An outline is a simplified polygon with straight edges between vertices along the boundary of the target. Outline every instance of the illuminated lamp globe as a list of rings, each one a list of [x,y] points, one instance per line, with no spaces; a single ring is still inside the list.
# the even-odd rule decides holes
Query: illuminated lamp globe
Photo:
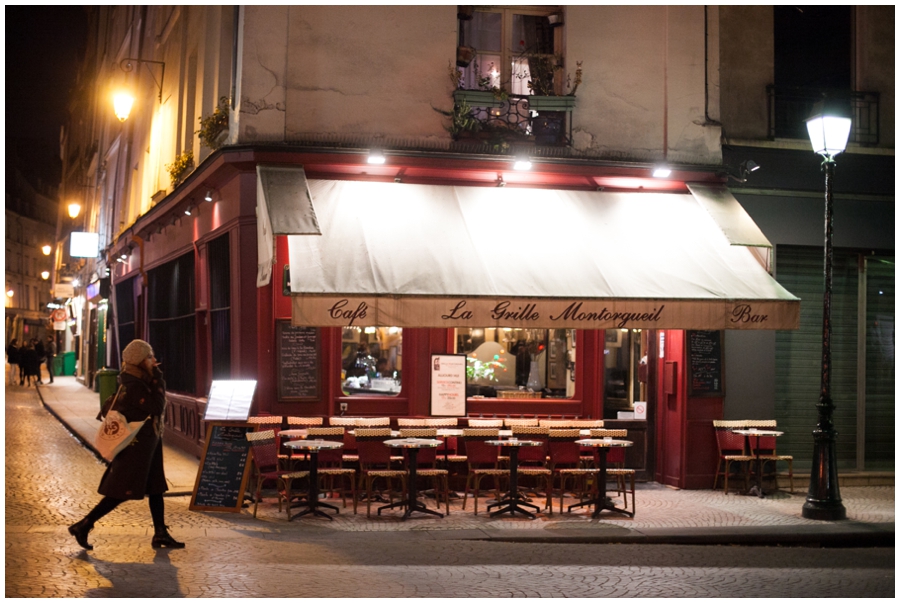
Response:
[[[47,244],[42,246],[42,253],[46,256],[50,255],[52,248],[49,244]]]
[[[807,129],[814,152],[827,157],[833,157],[846,149],[852,122],[851,118],[847,116],[848,112],[847,108],[834,103],[821,102],[814,104],[812,116],[806,120]]]
[[[118,92],[113,97],[114,112],[119,121],[123,122],[128,119],[134,102],[134,97],[125,92]]]
[[[81,207],[79,203],[73,203],[68,204],[68,214],[70,218],[77,218],[81,211]]]

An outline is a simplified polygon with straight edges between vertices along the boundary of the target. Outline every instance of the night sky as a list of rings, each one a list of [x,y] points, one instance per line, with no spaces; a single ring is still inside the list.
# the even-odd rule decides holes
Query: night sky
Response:
[[[61,126],[65,123],[68,98],[76,80],[77,69],[84,55],[87,25],[86,15],[82,6],[5,6],[6,43],[5,98],[6,120],[6,159],[7,171],[16,163],[34,184],[39,179],[48,184],[58,186],[61,176],[61,162],[59,158],[59,139]]]

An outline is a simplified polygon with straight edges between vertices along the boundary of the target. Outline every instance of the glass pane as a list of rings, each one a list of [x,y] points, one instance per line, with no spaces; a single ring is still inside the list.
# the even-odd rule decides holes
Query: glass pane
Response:
[[[511,51],[515,54],[527,53],[548,54],[553,54],[554,50],[553,32],[548,17],[544,16],[524,15],[515,14],[513,18],[512,46]]]
[[[607,329],[605,333],[604,366],[605,368],[604,419],[618,419],[618,412],[632,412],[634,401],[646,401],[647,337],[642,329]]]
[[[501,13],[475,12],[473,18],[467,21],[460,21],[460,44],[474,47],[480,52],[491,52],[498,53],[501,49],[502,17]]]
[[[473,61],[466,68],[462,69],[462,83],[464,88],[468,90],[488,90],[501,87],[500,54],[485,54],[479,53]]]
[[[344,327],[342,334],[342,369],[341,374],[342,390],[344,395],[398,395],[401,388],[402,354],[402,327]]]
[[[556,398],[571,397],[574,393],[574,362],[569,362],[574,356],[575,331],[570,329],[461,328],[456,330],[456,351],[467,355],[467,395],[481,395],[487,397],[497,397],[499,392],[506,390],[527,390],[535,393],[535,397]]]

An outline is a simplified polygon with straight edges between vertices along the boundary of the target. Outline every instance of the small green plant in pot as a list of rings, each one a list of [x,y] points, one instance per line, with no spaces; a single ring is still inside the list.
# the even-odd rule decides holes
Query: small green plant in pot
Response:
[[[171,164],[167,164],[165,167],[169,174],[173,188],[178,186],[193,169],[194,165],[193,150],[188,150],[177,156]]]
[[[230,99],[221,96],[219,104],[214,110],[212,114],[205,117],[198,118],[200,125],[200,129],[194,132],[199,136],[201,144],[215,151],[222,146],[223,138],[223,133],[228,131],[229,123]]]

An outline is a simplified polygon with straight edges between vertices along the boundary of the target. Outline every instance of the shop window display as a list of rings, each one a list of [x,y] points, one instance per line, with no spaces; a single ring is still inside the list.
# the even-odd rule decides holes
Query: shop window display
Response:
[[[463,328],[456,329],[456,352],[467,356],[467,396],[506,397],[525,392],[544,398],[571,398],[574,392],[575,331],[570,329]]]
[[[605,368],[604,391],[604,419],[617,419],[619,412],[634,412],[634,401],[645,401],[647,397],[647,332],[639,329],[607,329],[605,335],[604,364]]]
[[[402,327],[344,327],[342,334],[342,362],[341,381],[343,394],[348,396],[359,395],[398,395],[401,389],[402,353]]]

